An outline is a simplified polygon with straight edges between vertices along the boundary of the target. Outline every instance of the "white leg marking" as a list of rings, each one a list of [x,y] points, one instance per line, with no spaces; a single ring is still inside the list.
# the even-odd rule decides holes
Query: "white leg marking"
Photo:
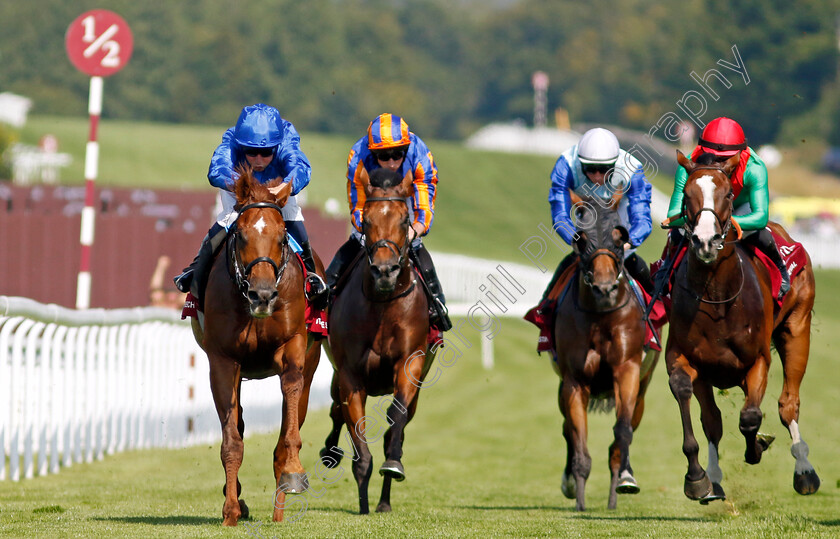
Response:
[[[801,440],[800,434],[797,422],[794,420],[792,420],[789,425],[789,431],[791,435],[792,439],[792,445],[798,444]]]

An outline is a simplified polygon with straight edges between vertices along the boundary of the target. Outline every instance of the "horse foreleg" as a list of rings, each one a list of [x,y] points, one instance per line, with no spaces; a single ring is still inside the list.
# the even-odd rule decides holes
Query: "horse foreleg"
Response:
[[[225,358],[212,357],[210,361],[210,377],[211,389],[222,430],[221,459],[225,472],[225,483],[223,490],[225,501],[223,508],[223,524],[227,526],[236,526],[238,521],[247,510],[238,498],[241,493],[241,485],[238,479],[238,471],[241,466],[244,450],[241,422],[241,410],[239,400],[239,388],[241,380],[240,366],[233,361]]]
[[[693,388],[701,409],[701,422],[704,433],[708,441],[708,463],[706,472],[712,484],[712,493],[701,499],[700,503],[705,505],[714,500],[726,500],[725,493],[721,485],[722,479],[722,471],[719,465],[719,443],[722,437],[722,419],[720,411],[715,402],[712,386],[698,378],[694,383]]]
[[[390,496],[392,480],[401,481],[405,479],[405,474],[401,459],[405,433],[404,427],[413,417],[416,411],[419,395],[419,390],[406,408],[396,397],[387,411],[387,420],[392,426],[386,431],[384,441],[385,461],[380,469],[380,473],[383,477],[383,484],[379,502],[376,509],[377,512],[391,512]],[[394,425],[398,416],[405,416],[403,427],[395,430]],[[390,457],[395,455],[400,455],[395,459]]]
[[[699,463],[699,446],[694,434],[691,420],[690,407],[693,380],[697,378],[697,372],[689,365],[685,356],[669,351],[666,358],[669,372],[669,386],[679,406],[683,433],[683,442],[682,449],[688,461],[688,468],[684,482],[684,492],[687,497],[693,500],[699,500],[709,495],[712,491],[712,485],[705,471]]]
[[[352,468],[358,486],[359,504],[359,514],[369,514],[368,490],[369,482],[372,472],[372,458],[365,435],[366,429],[365,409],[366,393],[360,386],[349,380],[349,375],[340,373],[339,377],[340,383],[340,393],[342,410],[350,437],[356,453]]]
[[[740,413],[739,428],[745,439],[746,444],[745,455],[745,461],[749,464],[756,464],[760,462],[765,445],[759,442],[757,436],[763,418],[760,406],[766,389],[769,360],[769,349],[761,353],[747,373],[744,383],[745,403]]]
[[[608,509],[615,509],[617,504],[617,494],[634,494],[639,492],[639,488],[634,477],[629,461],[629,449],[632,442],[633,434],[632,422],[637,402],[640,379],[639,364],[629,360],[614,369],[613,380],[616,409],[616,422],[614,426],[614,441],[609,448],[608,457],[611,479]]]
[[[565,378],[561,383],[559,393],[560,409],[564,416],[563,431],[564,437],[567,443],[567,464],[562,477],[561,490],[566,497],[576,499],[576,510],[585,511],[585,484],[591,469],[591,460],[586,443],[587,435],[587,409],[589,398],[589,388]]]
[[[276,353],[275,364],[282,367],[275,368],[280,376],[283,399],[283,417],[280,435],[274,453],[274,473],[276,482],[275,501],[273,520],[277,522],[283,520],[286,506],[286,494],[301,494],[308,488],[308,481],[299,457],[302,444],[299,427],[301,400],[304,394],[305,368],[305,337],[299,336],[290,341]]]

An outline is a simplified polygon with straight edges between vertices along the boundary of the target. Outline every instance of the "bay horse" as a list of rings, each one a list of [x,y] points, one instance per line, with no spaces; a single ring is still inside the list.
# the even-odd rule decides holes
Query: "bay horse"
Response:
[[[222,429],[221,458],[225,473],[223,525],[235,526],[240,518],[247,518],[249,511],[244,501],[239,499],[241,485],[237,476],[243,457],[244,425],[240,398],[242,379],[261,379],[276,375],[280,377],[283,400],[281,433],[274,452],[274,471],[276,486],[273,521],[283,521],[286,493],[301,493],[309,486],[299,455],[302,442],[299,430],[305,419],[310,387],[320,356],[320,342],[308,336],[305,320],[304,271],[290,245],[281,210],[291,192],[291,182],[276,180],[264,185],[255,179],[249,169],[240,168],[235,187],[237,219],[230,228],[225,247],[215,259],[209,274],[205,295],[203,329],[196,318],[192,319],[193,333],[209,360],[211,390]],[[272,195],[268,188],[280,185],[278,195]],[[319,273],[323,274],[323,266],[316,254],[316,263]]]
[[[630,494],[640,492],[629,462],[629,449],[634,432],[639,426],[644,410],[644,397],[659,355],[654,349],[645,355],[646,327],[642,302],[636,298],[624,270],[624,244],[629,241],[628,230],[621,225],[613,202],[591,200],[576,204],[577,228],[572,247],[578,258],[578,266],[570,284],[558,300],[554,327],[555,357],[553,365],[561,380],[558,393],[559,408],[564,418],[563,432],[567,445],[567,458],[560,489],[568,499],[576,499],[576,510],[585,511],[585,484],[590,472],[591,460],[587,446],[587,409],[596,405],[598,400],[607,405],[615,404],[614,442],[609,446],[608,461],[611,476],[608,509],[616,509],[618,492]]]
[[[367,396],[394,395],[385,414],[388,426],[384,434],[384,462],[378,472],[384,476],[377,512],[391,511],[390,492],[392,479],[400,482],[406,478],[402,462],[404,430],[416,411],[420,389],[434,358],[436,348],[426,343],[429,332],[428,301],[409,258],[411,222],[408,205],[413,187],[411,172],[402,179],[398,173],[379,167],[367,178],[363,176],[365,197],[363,218],[364,248],[360,260],[348,273],[346,283],[329,310],[328,321],[330,328],[327,351],[334,367],[331,389],[332,403],[330,411],[333,426],[320,453],[322,463],[329,468],[337,467],[344,453],[337,446],[342,425],[346,425],[354,451],[352,468],[358,489],[360,515],[369,513],[368,488],[373,466],[368,444],[379,439],[385,426],[364,413]]]
[[[780,356],[784,378],[782,392],[778,402],[780,420],[792,437],[791,453],[796,458],[793,486],[800,495],[818,491],[820,481],[808,458],[808,447],[801,437],[798,423],[800,406],[799,391],[809,356],[811,320],[815,294],[815,281],[809,256],[805,253],[806,265],[794,278],[781,306],[775,310],[769,271],[738,241],[739,229],[732,215],[734,198],[730,176],[740,160],[737,154],[723,163],[715,163],[706,158],[693,162],[677,151],[678,163],[689,173],[684,190],[685,235],[690,239],[688,252],[676,271],[671,297],[670,329],[666,347],[666,361],[670,388],[679,405],[683,432],[683,451],[689,461],[683,490],[687,497],[705,504],[717,499],[725,499],[719,462],[718,444],[722,436],[721,413],[715,402],[713,387],[723,389],[739,386],[745,394],[745,402],[740,412],[739,427],[746,441],[745,461],[756,465],[772,440],[758,433],[762,418],[760,407],[765,391],[771,358],[771,341]],[[698,461],[699,445],[693,433],[689,403],[693,393],[700,404],[702,427],[709,444],[708,467],[705,471]],[[790,236],[778,225],[770,222],[770,227],[790,242]]]

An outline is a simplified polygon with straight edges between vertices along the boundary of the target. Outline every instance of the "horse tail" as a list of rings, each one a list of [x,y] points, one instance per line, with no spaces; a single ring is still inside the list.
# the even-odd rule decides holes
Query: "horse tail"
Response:
[[[615,408],[615,398],[613,394],[607,393],[602,393],[604,394],[592,395],[589,401],[588,410],[592,413],[611,413]]]

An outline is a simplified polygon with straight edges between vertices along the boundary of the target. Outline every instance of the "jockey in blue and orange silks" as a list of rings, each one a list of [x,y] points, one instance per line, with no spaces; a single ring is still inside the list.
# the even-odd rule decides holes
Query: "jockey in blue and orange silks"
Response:
[[[618,140],[612,132],[603,128],[593,128],[584,133],[578,144],[564,151],[558,159],[551,173],[551,186],[548,198],[550,205],[554,229],[567,244],[571,245],[577,228],[571,219],[574,207],[573,194],[582,199],[600,199],[606,203],[618,202],[617,210],[621,223],[628,229],[630,241],[625,246],[625,268],[649,294],[654,289],[647,263],[634,251],[649,235],[652,228],[650,209],[652,188],[646,180],[641,162],[620,147]],[[541,305],[545,303],[552,288],[564,271],[575,260],[574,253],[569,253],[560,263],[543,295]]]
[[[221,142],[212,155],[207,178],[211,184],[220,189],[222,210],[205,238],[194,260],[174,281],[179,290],[199,296],[209,272],[215,251],[221,246],[238,214],[234,209],[236,198],[232,191],[239,176],[235,169],[239,165],[248,165],[252,170],[253,176],[262,184],[279,178],[292,184],[292,192],[282,210],[282,215],[296,252],[300,254],[306,268],[308,285],[307,298],[318,306],[325,305],[328,291],[325,284],[317,274],[311,247],[301,211],[295,196],[308,185],[311,175],[310,163],[300,147],[300,137],[292,123],[282,118],[276,108],[263,104],[243,107],[236,125],[224,131]],[[280,187],[268,189],[276,194]]]
[[[387,168],[404,176],[409,173],[413,175],[413,191],[409,206],[413,238],[410,251],[412,258],[421,271],[429,289],[432,308],[431,324],[444,332],[452,326],[445,306],[445,298],[431,258],[420,238],[429,233],[434,220],[438,175],[433,156],[423,140],[410,130],[405,120],[391,113],[383,113],[376,117],[368,126],[367,134],[359,139],[350,150],[347,163],[347,194],[352,223],[355,229],[346,243],[340,247],[326,271],[327,284],[332,290],[341,276],[363,247],[363,236],[362,227],[365,198],[363,179],[363,170],[368,175],[376,168]]]

